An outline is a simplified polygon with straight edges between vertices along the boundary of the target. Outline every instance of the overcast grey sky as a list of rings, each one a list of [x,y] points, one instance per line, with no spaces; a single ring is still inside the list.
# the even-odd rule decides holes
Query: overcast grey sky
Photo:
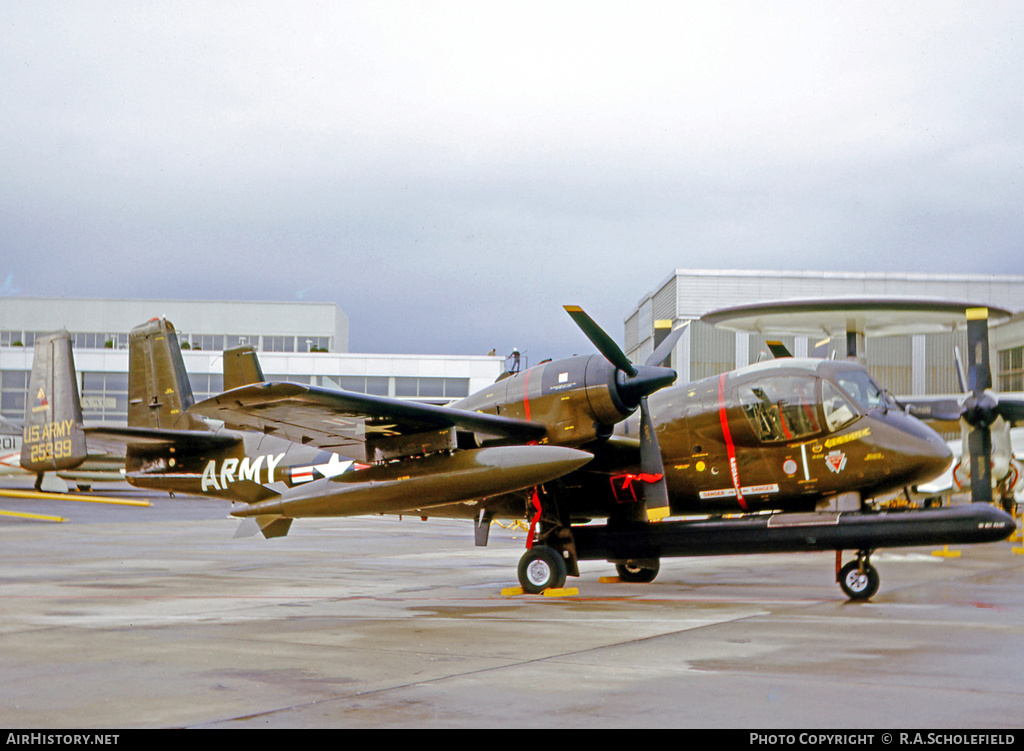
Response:
[[[352,351],[482,353],[526,349],[532,360],[591,350],[560,305],[581,304],[620,341],[623,319],[637,301],[678,267],[1024,273],[1024,3],[1014,2],[474,2],[373,0],[369,2],[59,2],[6,0],[0,11],[0,295],[332,301],[349,314]]]

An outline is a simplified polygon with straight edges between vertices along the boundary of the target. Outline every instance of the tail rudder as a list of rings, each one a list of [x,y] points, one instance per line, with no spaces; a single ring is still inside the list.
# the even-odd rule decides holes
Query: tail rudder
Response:
[[[265,378],[257,356],[253,347],[249,345],[223,351],[223,385],[225,391],[251,384],[264,382]]]
[[[87,454],[80,399],[70,337],[66,329],[39,337],[35,341],[33,364],[26,403],[25,418],[20,462],[23,469],[39,473],[76,467],[84,461]]]
[[[181,352],[175,328],[164,318],[155,318],[132,329],[129,335],[129,387],[128,426],[135,427],[189,429],[206,429],[205,423],[186,412],[195,402]]]

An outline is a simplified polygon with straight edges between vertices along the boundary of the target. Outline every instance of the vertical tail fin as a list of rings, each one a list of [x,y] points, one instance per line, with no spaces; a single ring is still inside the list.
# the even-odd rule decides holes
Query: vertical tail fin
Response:
[[[264,382],[265,378],[254,348],[250,346],[244,346],[232,349],[225,350],[223,354],[223,386],[225,391],[251,384]]]
[[[185,367],[175,329],[171,323],[162,318],[155,318],[132,329],[129,335],[129,387],[128,426],[135,427],[190,429],[207,429],[206,424],[186,412],[194,403],[194,397]]]
[[[25,420],[21,454],[21,467],[27,470],[40,473],[76,467],[85,460],[87,452],[83,427],[82,413],[69,332],[63,330],[36,338],[33,364],[26,403]]]

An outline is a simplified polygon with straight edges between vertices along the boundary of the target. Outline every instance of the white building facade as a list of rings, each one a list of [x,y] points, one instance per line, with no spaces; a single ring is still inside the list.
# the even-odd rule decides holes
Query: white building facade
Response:
[[[223,391],[223,349],[249,344],[257,350],[265,378],[444,404],[492,384],[504,369],[504,357],[489,356],[356,354],[348,352],[348,319],[337,305],[320,303],[104,300],[84,299],[0,298],[0,415],[20,422],[24,414],[35,336],[63,328],[71,332],[85,420],[123,425],[127,415],[128,367],[127,334],[133,327],[154,317],[166,317],[178,330],[186,368],[197,401]]]
[[[763,336],[718,329],[698,320],[712,310],[745,304],[803,298],[827,298],[857,296],[912,297],[975,303],[1017,312],[1024,311],[1024,275],[937,274],[919,273],[677,269],[647,294],[625,320],[625,351],[635,361],[642,362],[654,347],[655,321],[671,321],[674,327],[684,321],[692,321],[672,354],[672,364],[679,372],[681,382],[701,379],[769,357]],[[871,338],[866,341],[867,366],[883,387],[895,394],[917,395],[958,392],[954,348],[966,349],[966,328],[944,333]],[[1024,320],[1015,315],[1009,322],[992,326],[990,338],[995,386],[1019,391],[1024,339]],[[779,337],[797,357],[812,353],[818,343],[805,337]],[[1005,367],[1017,363],[1017,380],[1004,376]]]

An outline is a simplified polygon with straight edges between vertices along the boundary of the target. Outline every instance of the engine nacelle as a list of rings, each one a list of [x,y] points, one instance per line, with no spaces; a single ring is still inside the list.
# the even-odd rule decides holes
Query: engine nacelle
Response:
[[[674,380],[676,374],[667,368],[641,367],[637,376],[629,378],[602,356],[593,355],[543,363],[522,373],[514,374],[497,382],[492,386],[453,405],[459,408],[493,413],[542,423],[548,427],[548,442],[564,445],[578,445],[610,435],[612,426],[630,416],[638,407],[643,395]]]

